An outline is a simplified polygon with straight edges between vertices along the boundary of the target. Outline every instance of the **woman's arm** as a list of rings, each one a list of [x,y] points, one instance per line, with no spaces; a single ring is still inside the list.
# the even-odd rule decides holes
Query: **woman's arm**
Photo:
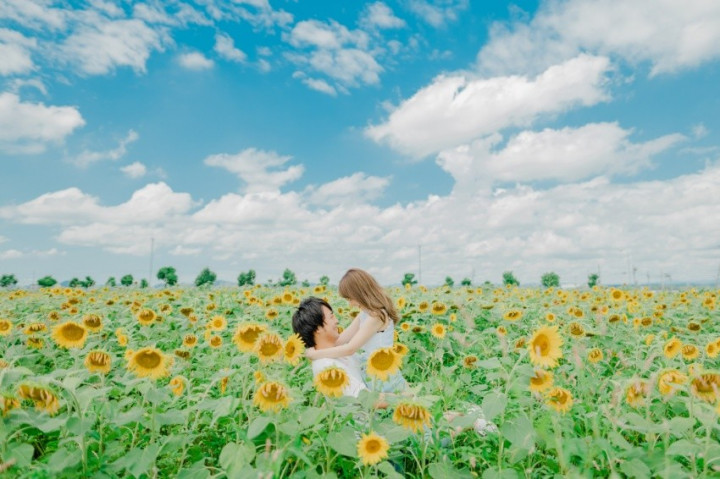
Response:
[[[348,356],[353,354],[363,346],[378,330],[382,328],[384,323],[378,319],[371,316],[358,328],[357,333],[353,336],[347,344],[319,350],[306,350],[306,356],[311,360],[323,358],[338,358]]]
[[[359,318],[360,315],[357,315],[353,320],[349,327],[342,332],[339,336],[335,344],[337,346],[342,345],[348,343],[351,338],[356,334],[359,328],[360,321]]]

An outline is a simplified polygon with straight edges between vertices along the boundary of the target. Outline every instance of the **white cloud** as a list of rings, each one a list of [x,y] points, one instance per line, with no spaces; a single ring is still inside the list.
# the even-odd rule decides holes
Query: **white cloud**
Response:
[[[609,63],[606,58],[581,55],[562,64],[552,66],[534,78],[519,76],[511,76],[488,78],[474,78],[468,74],[441,75],[398,106],[390,115],[385,123],[368,127],[365,132],[373,141],[386,143],[400,152],[420,158],[511,126],[526,126],[532,124],[539,116],[559,113],[574,107],[592,105],[608,99],[604,86]]]
[[[135,179],[143,177],[147,173],[147,169],[145,165],[139,162],[135,162],[121,168],[120,169],[127,177]]]
[[[9,241],[8,238],[1,235],[0,236],[0,243],[3,243]]]
[[[201,52],[192,52],[188,53],[182,54],[178,57],[178,61],[181,66],[187,69],[194,70],[205,70],[213,68],[215,62],[205,57]]]
[[[340,204],[347,202],[355,203],[371,201],[381,196],[384,191],[390,182],[390,178],[385,178],[372,176],[368,176],[360,171],[349,176],[343,177],[317,187],[312,186],[307,189],[305,193],[308,197],[309,202],[321,206],[328,206]]]
[[[339,49],[348,43],[362,48],[368,45],[369,39],[366,33],[360,30],[351,31],[343,25],[333,21],[327,23],[316,20],[309,20],[299,22],[295,25],[289,34],[288,40],[290,44],[296,47],[307,47],[309,46],[324,49]]]
[[[47,250],[36,250],[28,251],[30,250],[23,251],[15,249],[0,251],[0,260],[7,260],[25,258],[34,258],[32,259],[49,257],[66,254],[63,250],[62,252],[56,248],[52,248]]]
[[[216,42],[214,48],[215,51],[223,58],[227,60],[241,63],[246,61],[247,55],[242,50],[235,48],[233,39],[229,35],[222,33],[218,33],[215,37]]]
[[[117,67],[130,66],[136,73],[144,73],[146,69],[146,63],[152,51],[163,51],[165,43],[169,41],[162,32],[148,27],[143,21],[135,19],[110,21],[98,15],[86,14],[87,18],[65,42],[61,47],[62,55],[67,62],[77,65],[81,72],[92,75],[109,73]]]
[[[7,250],[0,252],[0,259],[5,260],[22,258],[24,255],[21,251],[14,249],[9,249],[11,250]]]
[[[410,10],[431,25],[435,27],[443,27],[448,23],[457,20],[459,13],[466,9],[469,4],[468,0],[410,0],[409,5]]]
[[[116,148],[111,150],[98,152],[96,151],[85,150],[72,160],[72,163],[80,167],[86,167],[94,163],[106,160],[116,161],[124,157],[127,152],[127,145],[131,144],[139,139],[139,135],[134,130],[130,130],[125,138],[121,140]]]
[[[692,127],[692,134],[695,139],[700,139],[706,137],[709,132],[709,131],[705,125],[701,123],[697,124]]]
[[[632,143],[628,138],[632,132],[621,128],[617,123],[593,123],[578,128],[546,129],[539,132],[524,131],[510,138],[501,150],[494,150],[501,140],[500,135],[495,134],[469,144],[441,152],[436,162],[454,178],[456,191],[472,192],[480,188],[487,190],[496,182],[528,182],[548,180],[562,182],[574,182],[597,176],[631,175],[651,166],[652,157],[688,138],[679,134],[668,135],[642,143]]]
[[[376,2],[366,6],[366,8],[360,20],[360,24],[367,28],[390,29],[401,28],[406,25],[405,21],[395,16],[391,8],[382,2]]]
[[[180,245],[177,245],[176,247],[169,251],[169,254],[176,256],[196,256],[202,252],[202,248],[191,248]]]
[[[325,81],[321,79],[306,78],[302,80],[308,87],[312,89],[332,96],[336,96],[337,92],[335,88],[330,85]]]
[[[220,167],[238,176],[245,184],[243,190],[247,192],[258,192],[275,191],[287,183],[297,180],[302,176],[304,169],[302,165],[289,166],[285,169],[281,168],[293,157],[279,155],[272,151],[265,151],[252,148],[248,148],[236,154],[222,154],[212,155],[204,159],[204,163],[209,166]]]
[[[20,33],[9,29],[0,28],[0,75],[6,76],[10,75],[25,74],[29,72],[35,67],[30,55],[30,50],[37,46],[37,40],[26,37]]]
[[[652,64],[651,74],[668,73],[687,68],[691,68],[720,57],[720,3],[706,0],[690,0],[682,2],[671,0],[661,0],[650,2],[628,2],[621,0],[572,0],[568,1],[549,1],[542,3],[534,18],[529,23],[519,22],[509,24],[495,23],[491,29],[490,40],[479,53],[478,60],[483,71],[503,74],[510,73],[540,71],[548,66],[572,57],[583,51],[602,55],[617,56],[631,63],[648,62]]]
[[[22,79],[16,78],[11,81],[8,86],[11,93],[18,94],[23,87],[30,87],[36,89],[44,95],[47,95],[47,90],[43,82],[39,79]]]
[[[0,18],[5,18],[17,22],[25,27],[33,29],[41,29],[48,28],[56,30],[64,28],[66,24],[66,20],[67,12],[60,8],[53,8],[49,6],[51,2],[47,0],[32,1],[24,0],[0,0]]]
[[[160,24],[174,26],[187,26],[188,24],[207,25],[212,25],[212,23],[205,15],[198,11],[188,4],[181,3],[172,5],[161,5],[157,4],[151,5],[142,3],[133,5],[133,17],[151,24]],[[165,8],[172,8],[170,12],[166,11]]]
[[[85,121],[77,109],[71,106],[46,106],[42,103],[21,102],[17,94],[9,93],[0,93],[0,150],[17,153],[39,153],[45,150],[46,144],[52,142],[57,143],[62,142],[65,137],[72,133],[75,129],[84,125]]]

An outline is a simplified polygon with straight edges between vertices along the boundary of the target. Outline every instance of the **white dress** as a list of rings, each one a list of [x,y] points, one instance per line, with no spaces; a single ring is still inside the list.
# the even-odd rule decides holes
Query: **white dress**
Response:
[[[376,378],[369,377],[367,374],[367,361],[370,355],[378,349],[383,348],[393,347],[394,343],[394,322],[390,320],[388,326],[382,331],[377,332],[364,344],[362,348],[355,353],[358,359],[366,383],[370,389],[381,392],[400,392],[408,385],[400,372],[389,377],[387,381],[382,381]],[[361,326],[370,318],[369,314],[363,310],[358,316]]]

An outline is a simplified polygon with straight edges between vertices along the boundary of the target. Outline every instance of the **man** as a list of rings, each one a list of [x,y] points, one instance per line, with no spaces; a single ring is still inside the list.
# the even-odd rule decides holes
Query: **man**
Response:
[[[293,331],[299,335],[307,348],[313,347],[319,350],[327,348],[334,347],[339,336],[338,323],[331,306],[325,301],[316,297],[308,297],[302,301],[293,315],[292,320]],[[312,361],[313,376],[316,376],[329,367],[338,367],[345,371],[349,379],[349,383],[342,392],[346,396],[357,397],[362,390],[366,390],[367,386],[363,380],[359,364],[354,356],[348,356],[339,358],[323,358]]]

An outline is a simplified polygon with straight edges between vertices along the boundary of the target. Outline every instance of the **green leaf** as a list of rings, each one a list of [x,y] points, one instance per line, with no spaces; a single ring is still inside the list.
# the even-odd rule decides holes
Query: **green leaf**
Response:
[[[283,423],[278,426],[278,430],[285,434],[289,436],[296,436],[300,431],[300,427],[296,420],[291,420]]]
[[[638,459],[634,459],[629,461],[623,462],[620,466],[620,470],[630,478],[636,478],[641,479],[650,478],[651,472],[648,466]]]
[[[482,409],[486,420],[491,421],[505,410],[507,398],[504,394],[497,391],[492,391],[485,396],[482,403]]]
[[[213,413],[213,417],[211,422],[211,426],[215,424],[218,419],[222,417],[228,416],[231,412],[233,408],[233,402],[234,398],[230,396],[224,396],[218,400],[214,408]]]
[[[157,457],[160,447],[158,444],[150,444],[146,449],[135,448],[131,450],[124,456],[115,461],[112,465],[114,468],[127,469],[128,473],[136,477],[137,477],[146,472],[154,462]]]
[[[489,468],[484,471],[482,475],[482,479],[518,479],[519,475],[514,469],[507,469],[499,470],[495,468]]]
[[[667,427],[671,435],[678,437],[684,436],[688,431],[694,427],[695,423],[695,419],[688,418],[682,417],[674,417],[667,423]]]
[[[229,478],[240,477],[239,475],[245,466],[250,464],[255,457],[255,450],[253,446],[242,443],[228,443],[223,448],[219,457],[219,463],[226,472]]]
[[[251,423],[248,429],[247,435],[248,439],[253,439],[261,434],[272,421],[271,419],[266,416],[259,416]]]
[[[445,463],[433,463],[428,466],[429,475],[434,479],[444,479],[448,478],[461,479],[472,479],[473,477],[468,470],[465,469],[461,470],[457,469],[450,465]]]
[[[502,367],[502,365],[498,358],[493,357],[488,359],[482,360],[476,362],[476,367],[487,370],[493,370]]]
[[[76,449],[71,451],[63,447],[57,450],[49,457],[47,462],[49,471],[55,473],[59,473],[75,467],[82,459],[80,450]]]
[[[311,406],[306,409],[299,415],[298,420],[301,429],[305,429],[315,425],[321,422],[329,413],[328,409],[323,409],[316,407]]]
[[[671,444],[666,451],[666,455],[672,455],[689,456],[698,454],[701,450],[700,446],[692,443],[685,439],[681,439]]]
[[[356,458],[357,456],[357,443],[356,432],[351,428],[347,428],[347,427],[338,432],[332,432],[327,436],[327,440],[330,447],[340,454],[346,456]]]
[[[4,457],[5,462],[10,462],[13,458],[15,461],[15,467],[22,468],[28,467],[31,464],[34,451],[34,447],[32,445],[23,443],[12,443],[7,446],[7,452]]]
[[[43,416],[36,416],[37,421],[34,421],[33,425],[43,432],[48,433],[54,431],[63,429],[66,425],[67,417],[58,417],[49,419]]]
[[[125,425],[129,423],[139,422],[143,417],[144,411],[141,407],[136,407],[124,412],[119,412],[111,422],[117,426],[121,426]]]
[[[403,479],[404,476],[396,471],[392,464],[386,461],[382,461],[377,467],[380,472],[384,473],[387,479]]]
[[[201,459],[195,463],[189,468],[184,468],[179,471],[175,479],[207,479],[211,477],[211,475],[209,471],[204,464],[205,460]]]
[[[401,442],[408,438],[412,434],[411,431],[401,426],[396,425],[392,423],[384,422],[378,424],[375,429],[376,434],[383,436],[390,444]]]
[[[532,423],[527,417],[523,415],[512,419],[504,424],[501,429],[503,436],[511,442],[511,446],[508,451],[510,455],[508,460],[513,464],[524,459],[535,444],[536,436],[537,436]]]
[[[184,424],[187,418],[187,410],[176,409],[172,409],[165,412],[156,414],[155,417],[155,423],[158,428],[162,426],[169,425]]]

